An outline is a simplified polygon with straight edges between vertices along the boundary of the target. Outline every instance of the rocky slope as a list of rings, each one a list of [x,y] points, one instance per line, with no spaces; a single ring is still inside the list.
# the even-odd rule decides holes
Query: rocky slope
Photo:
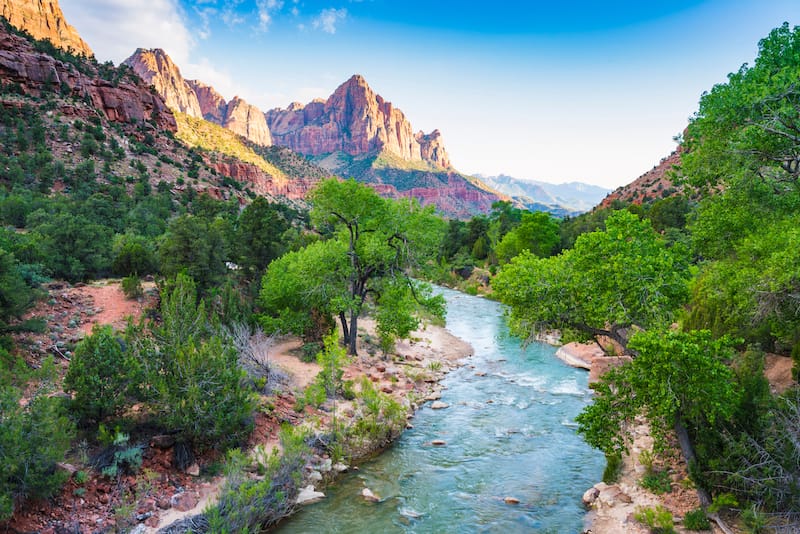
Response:
[[[150,120],[161,130],[176,131],[175,118],[160,96],[153,94],[138,78],[126,76],[116,69],[106,72],[93,64],[68,55],[62,60],[38,50],[31,41],[15,33],[4,25],[0,25],[0,78],[6,84],[15,85],[26,95],[39,96],[44,93],[57,93],[63,97],[71,97],[89,101],[112,122],[144,124]]]
[[[53,45],[66,51],[72,51],[78,55],[93,56],[93,52],[87,43],[81,38],[76,29],[67,22],[56,0],[0,0],[0,15],[7,19],[16,28],[24,30],[36,39],[49,40]]]
[[[259,109],[236,96],[225,107],[226,111],[222,126],[247,139],[259,145],[266,146],[272,145],[272,138],[263,113]]]
[[[327,100],[315,100],[304,106],[296,102],[285,109],[272,109],[265,114],[275,143],[306,155],[315,156],[340,152],[353,156],[381,152],[389,153],[409,162],[426,162],[439,169],[447,169],[451,166],[438,129],[427,135],[421,132],[414,133],[411,125],[402,112],[371,89],[363,77],[356,74],[337,88]]]
[[[610,207],[615,200],[619,200],[623,202],[639,204],[649,201],[657,200],[681,192],[673,183],[671,174],[675,167],[680,164],[681,149],[680,147],[668,156],[662,159],[659,164],[637,178],[629,184],[618,188],[606,196],[600,204],[601,208]]]

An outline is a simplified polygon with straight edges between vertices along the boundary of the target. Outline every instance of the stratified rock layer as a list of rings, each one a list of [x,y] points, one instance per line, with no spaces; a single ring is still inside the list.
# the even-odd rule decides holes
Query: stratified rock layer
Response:
[[[88,44],[81,38],[76,29],[67,22],[57,0],[0,0],[0,14],[8,20],[15,27],[24,30],[37,39],[48,39],[56,46],[64,50],[89,57],[94,55]]]
[[[222,126],[242,136],[259,145],[268,146],[272,145],[272,139],[264,115],[259,109],[236,96],[231,101],[227,103],[225,116]]]
[[[0,28],[0,78],[5,83],[18,85],[24,93],[38,96],[44,92],[57,92],[64,96],[70,95],[86,100],[90,100],[95,107],[103,112],[111,121],[144,124],[152,120],[159,129],[175,132],[177,128],[175,118],[160,96],[152,93],[143,83],[126,78],[119,80],[111,81],[100,78],[98,73],[81,72],[72,65],[61,61],[35,49],[30,41]]]

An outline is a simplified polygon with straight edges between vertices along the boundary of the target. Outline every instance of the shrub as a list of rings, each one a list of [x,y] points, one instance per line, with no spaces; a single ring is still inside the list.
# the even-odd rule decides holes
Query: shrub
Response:
[[[699,531],[710,530],[711,526],[705,512],[701,507],[686,513],[684,517],[683,524],[688,530]]]
[[[66,478],[65,473],[55,469],[55,463],[63,460],[68,449],[73,430],[71,423],[63,414],[60,399],[49,396],[49,381],[43,378],[55,375],[53,360],[46,360],[36,377],[40,382],[35,395],[25,406],[20,405],[22,390],[13,384],[8,373],[0,370],[0,412],[2,419],[0,426],[0,521],[9,519],[17,506],[29,498],[46,498],[56,494]]]
[[[673,518],[671,513],[660,504],[653,508],[649,507],[644,508],[639,507],[634,514],[635,519],[649,528],[652,533],[657,534],[671,534],[675,532],[673,524]]]
[[[618,481],[621,474],[623,463],[621,454],[609,453],[611,454],[606,454],[606,466],[603,473],[602,480],[607,484],[612,484]]]
[[[668,471],[650,471],[645,474],[640,482],[641,486],[655,494],[660,494],[669,493],[671,490],[671,479]]]
[[[143,294],[143,290],[140,278],[136,275],[132,275],[122,279],[121,286],[123,292],[126,298],[131,299],[135,299],[141,297]]]
[[[65,378],[64,385],[65,391],[74,392],[74,397],[71,404],[72,410],[83,421],[94,421],[99,422],[110,416],[116,415],[128,405],[131,395],[142,379],[139,362],[125,353],[111,326],[95,325],[91,335],[83,339],[77,346]]]

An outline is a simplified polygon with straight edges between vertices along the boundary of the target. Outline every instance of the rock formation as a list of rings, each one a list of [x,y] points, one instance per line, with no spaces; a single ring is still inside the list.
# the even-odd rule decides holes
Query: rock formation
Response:
[[[49,39],[55,46],[65,50],[89,57],[94,55],[88,44],[81,38],[76,29],[67,22],[56,0],[0,0],[0,14],[8,20],[15,27],[24,30],[37,39]]]
[[[272,139],[264,115],[259,109],[236,96],[231,101],[227,103],[225,116],[222,126],[244,137],[257,144],[269,147],[272,143]]]
[[[385,151],[407,161],[427,162],[440,169],[450,168],[450,162],[437,130],[426,136],[422,133],[414,134],[410,123],[402,112],[373,91],[362,76],[354,75],[336,89],[326,101],[314,100],[305,106],[295,103],[284,109],[272,109],[265,114],[275,144],[288,147],[303,154],[313,156],[341,152],[354,156]]]
[[[129,66],[148,84],[152,85],[164,99],[168,107],[176,111],[198,118],[202,118],[203,114],[195,92],[182,76],[179,69],[163,49],[145,49],[139,48],[122,63]]]
[[[223,125],[227,111],[227,103],[222,95],[217,92],[214,88],[198,80],[187,80],[187,82],[195,94],[198,101],[202,115],[205,119],[216,124]]]
[[[196,118],[203,118],[227,128],[257,144],[270,147],[272,141],[263,112],[237,97],[226,103],[224,99],[214,88],[196,80],[187,81],[183,77],[178,67],[162,49],[143,49],[139,48],[123,63],[129,66],[146,82],[152,85],[163,98],[171,109]]]
[[[133,77],[110,80],[102,79],[97,72],[80,71],[71,64],[63,62],[35,49],[29,40],[10,33],[0,26],[0,79],[7,84],[16,84],[25,94],[38,95],[48,92],[56,92],[65,96],[70,95],[89,101],[112,121],[143,124],[150,120],[154,121],[158,128],[175,132],[177,128],[174,116],[161,97],[152,93],[149,88]]]

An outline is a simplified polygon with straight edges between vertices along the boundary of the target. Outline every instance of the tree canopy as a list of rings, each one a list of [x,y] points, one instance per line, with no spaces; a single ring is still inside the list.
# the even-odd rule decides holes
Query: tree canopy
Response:
[[[422,208],[414,201],[394,201],[381,198],[373,190],[354,181],[326,180],[311,193],[311,219],[313,226],[326,241],[311,244],[274,262],[268,269],[263,281],[260,302],[267,314],[262,323],[269,325],[276,318],[292,328],[307,328],[313,319],[313,312],[338,316],[349,352],[356,353],[357,322],[367,303],[380,307],[388,302],[415,301],[414,307],[396,307],[396,314],[410,313],[420,306],[441,311],[421,284],[410,279],[410,270],[435,254],[444,232],[444,222],[433,214],[432,208]],[[389,328],[383,323],[384,330],[395,335],[408,334],[407,321],[393,321],[396,326]]]
[[[624,210],[612,214],[606,221],[606,230],[580,235],[573,248],[551,258],[538,258],[526,251],[516,257],[499,272],[492,284],[499,298],[510,307],[511,326],[521,335],[528,336],[537,331],[547,329],[561,329],[565,334],[571,332],[584,339],[608,336],[625,346],[629,336],[627,330],[633,327],[646,328],[671,321],[675,310],[688,296],[687,283],[690,275],[687,250],[681,246],[667,247],[664,241],[653,229],[650,223]]]

